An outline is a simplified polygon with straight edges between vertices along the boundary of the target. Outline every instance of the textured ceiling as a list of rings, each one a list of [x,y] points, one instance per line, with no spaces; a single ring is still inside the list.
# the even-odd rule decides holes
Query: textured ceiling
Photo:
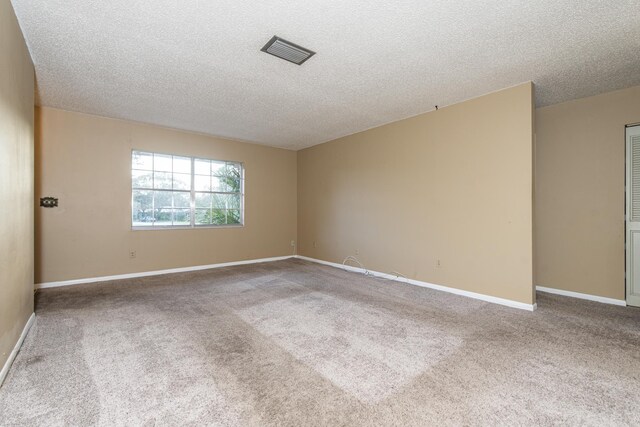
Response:
[[[274,0],[266,2],[231,0],[12,0],[35,63],[39,105],[149,123],[286,148],[302,148],[410,116],[530,80],[536,84],[537,105],[546,105],[640,84],[640,0],[505,0],[483,1],[455,0]],[[318,53],[300,67],[259,51],[274,34]]]

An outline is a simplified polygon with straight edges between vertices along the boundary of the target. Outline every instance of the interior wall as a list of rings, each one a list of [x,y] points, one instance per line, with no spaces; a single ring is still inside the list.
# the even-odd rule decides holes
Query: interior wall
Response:
[[[34,71],[32,61],[12,7],[8,0],[0,0],[0,201],[0,274],[0,368],[5,364],[33,310],[33,197]]]
[[[292,151],[233,141],[159,127],[47,108],[37,108],[36,197],[51,196],[59,198],[59,208],[38,209],[36,215],[36,283],[149,271],[288,255],[292,253],[291,240],[296,240],[296,153]],[[131,149],[245,162],[245,227],[151,230],[131,231]],[[130,251],[136,251],[136,259],[129,258]]]
[[[624,218],[625,196],[625,124],[640,123],[640,86],[536,109],[536,202],[535,206],[536,226],[536,265],[537,285],[624,300],[625,296],[625,266],[624,251],[625,227]]]
[[[347,255],[354,255],[369,269],[384,272],[398,271],[409,278],[531,304],[535,298],[533,290],[533,194],[533,85],[528,83],[306,149],[298,152],[298,224],[299,254],[340,264]]]

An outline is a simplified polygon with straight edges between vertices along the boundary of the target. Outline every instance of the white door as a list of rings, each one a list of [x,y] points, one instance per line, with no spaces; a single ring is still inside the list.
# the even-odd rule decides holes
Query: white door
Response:
[[[627,305],[636,306],[640,306],[640,125],[626,128],[626,241],[626,297]]]

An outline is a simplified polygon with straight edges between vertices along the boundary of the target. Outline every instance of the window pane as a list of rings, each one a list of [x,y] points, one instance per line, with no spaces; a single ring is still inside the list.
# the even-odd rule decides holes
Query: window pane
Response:
[[[241,224],[241,210],[213,209],[212,212],[212,224],[217,225],[226,225]]]
[[[226,223],[226,209],[215,209],[215,207],[212,211],[212,224],[217,225],[225,225]]]
[[[195,196],[195,206],[198,208],[209,208],[211,207],[212,195],[209,193],[196,193]]]
[[[179,189],[190,190],[191,188],[191,175],[189,174],[175,173],[173,175],[173,189]]]
[[[240,210],[228,210],[227,213],[227,224],[240,224],[241,222]]]
[[[225,189],[226,187],[223,181],[223,178],[217,177],[215,177],[215,176],[211,178],[211,183],[212,183],[211,187],[211,191],[222,192],[226,192],[227,190]]]
[[[196,175],[194,178],[194,186],[195,191],[210,191],[211,189],[210,176],[206,176]]]
[[[241,198],[240,194],[213,194],[213,207],[217,209],[239,209],[241,208],[240,204]]]
[[[241,192],[240,181],[235,179],[231,177],[212,177],[212,191],[217,192]]]
[[[153,204],[153,192],[144,190],[133,190],[132,195],[132,222],[134,226],[139,226],[152,225],[153,219],[152,202]]]
[[[223,194],[213,194],[213,203],[212,207],[216,209],[227,209],[228,206],[227,195]]]
[[[183,157],[173,156],[173,173],[180,173],[191,174],[191,159],[187,157]]]
[[[156,171],[160,171],[171,172],[172,170],[172,156],[170,155],[154,154],[154,165],[153,169]]]
[[[231,176],[237,179],[241,179],[242,178],[241,173],[241,165],[237,163],[227,163],[226,166],[226,174],[227,176]]]
[[[226,177],[221,179],[224,181],[222,186],[223,190],[221,191],[230,192],[237,192],[237,193],[241,192],[241,189],[240,180],[232,177]]]
[[[148,170],[152,170],[153,160],[153,154],[151,153],[142,152],[136,151],[132,151],[132,169]]]
[[[154,188],[159,189],[172,189],[172,174],[165,172],[154,172]]]
[[[154,208],[156,211],[160,209],[172,209],[172,193],[169,191],[153,191],[154,203]]]
[[[174,192],[173,195],[173,207],[176,208],[190,208],[190,193],[188,192]]]
[[[153,177],[152,172],[148,171],[136,170],[132,170],[132,188],[153,188]]]
[[[195,174],[206,175],[210,175],[210,164],[211,162],[209,160],[195,159]]]
[[[172,208],[160,208],[159,209],[157,205],[154,210],[154,226],[168,226],[172,225]]]
[[[221,162],[213,161],[211,163],[211,174],[215,176],[224,176],[225,174],[225,170],[226,166],[225,162]]]
[[[239,194],[229,194],[231,195],[227,195],[227,204],[229,209],[238,209],[238,211],[241,207],[241,195]]]
[[[195,216],[195,223],[199,225],[207,224],[211,224],[211,220],[212,218],[210,209],[196,209]]]
[[[172,193],[167,191],[154,191],[154,219],[155,221],[154,226],[168,226],[172,225]]]
[[[175,209],[173,212],[174,215],[173,220],[173,225],[177,225],[182,226],[191,224],[190,215],[190,210],[188,209]]]

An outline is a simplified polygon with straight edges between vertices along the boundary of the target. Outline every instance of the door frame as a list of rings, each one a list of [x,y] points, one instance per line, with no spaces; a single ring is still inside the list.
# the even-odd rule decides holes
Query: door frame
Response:
[[[630,152],[629,154],[630,145],[628,139],[628,133],[630,128],[636,127],[640,128],[640,122],[637,123],[627,124],[624,128],[624,144],[625,162],[624,167],[625,171],[624,190],[624,242],[624,248],[625,252],[624,261],[624,272],[625,294],[625,301],[629,307],[629,271],[631,262],[630,257],[631,256],[628,225],[630,210],[630,164]]]

